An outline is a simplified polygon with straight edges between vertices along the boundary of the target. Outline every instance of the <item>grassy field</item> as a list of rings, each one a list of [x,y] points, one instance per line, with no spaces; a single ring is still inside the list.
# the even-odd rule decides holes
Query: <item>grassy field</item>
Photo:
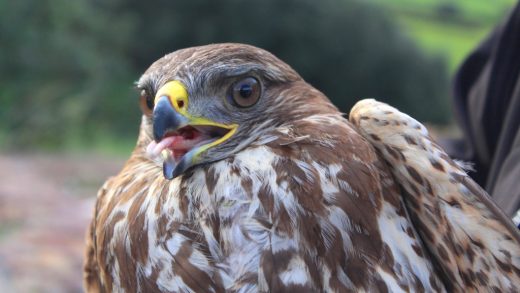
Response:
[[[395,0],[391,1],[381,0],[371,0],[375,5],[383,7],[396,18],[401,27],[427,53],[445,58],[452,74],[471,50],[480,43],[493,28],[504,20],[507,14],[515,4],[515,0],[459,0],[455,1],[423,0]]]

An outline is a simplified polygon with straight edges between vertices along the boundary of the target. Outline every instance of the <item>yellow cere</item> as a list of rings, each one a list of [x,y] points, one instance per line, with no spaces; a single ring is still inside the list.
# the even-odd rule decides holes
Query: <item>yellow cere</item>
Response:
[[[163,96],[167,96],[169,98],[172,105],[178,113],[188,117],[187,111],[186,110],[188,106],[188,93],[185,87],[181,82],[175,80],[167,82],[164,86],[160,88],[155,97],[155,103],[157,104],[158,99]],[[178,106],[182,104],[182,107]]]
[[[176,80],[167,83],[158,90],[155,99],[156,104],[160,97],[165,96],[169,97],[171,103],[177,112],[189,119],[189,125],[212,126],[228,129],[230,130],[222,137],[208,144],[199,147],[199,148],[194,155],[196,156],[204,151],[225,141],[231,137],[236,131],[238,127],[238,124],[230,124],[228,125],[215,122],[202,117],[193,117],[187,112],[188,104],[188,93],[185,86],[180,82]],[[178,106],[182,104],[182,108]]]

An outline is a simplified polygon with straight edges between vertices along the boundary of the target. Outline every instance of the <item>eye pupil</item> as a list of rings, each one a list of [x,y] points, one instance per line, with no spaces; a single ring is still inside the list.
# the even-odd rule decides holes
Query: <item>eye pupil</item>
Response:
[[[239,92],[241,97],[244,98],[248,98],[250,97],[252,93],[252,89],[251,85],[247,84],[243,84],[240,88]]]
[[[140,94],[140,102],[139,104],[142,111],[145,115],[151,115],[152,112],[154,108],[154,97],[145,90],[143,89]]]
[[[152,97],[148,95],[146,98],[146,104],[147,106],[151,111],[154,107],[154,102]]]

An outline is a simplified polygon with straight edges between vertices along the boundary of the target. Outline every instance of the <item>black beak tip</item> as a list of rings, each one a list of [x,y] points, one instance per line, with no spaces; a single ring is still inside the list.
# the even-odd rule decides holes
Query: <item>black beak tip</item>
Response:
[[[168,180],[172,180],[182,174],[188,169],[189,165],[186,160],[186,158],[181,159],[178,163],[177,165],[172,157],[169,157],[164,161],[163,166],[163,176]]]
[[[165,178],[165,179],[170,180],[174,179],[175,177],[173,175],[173,169],[169,168],[166,164],[163,164],[163,174]]]
[[[163,177],[164,175],[165,179],[170,180],[174,179],[176,176],[174,176],[175,170],[177,166],[177,165],[173,157],[170,155],[164,160],[163,165]]]

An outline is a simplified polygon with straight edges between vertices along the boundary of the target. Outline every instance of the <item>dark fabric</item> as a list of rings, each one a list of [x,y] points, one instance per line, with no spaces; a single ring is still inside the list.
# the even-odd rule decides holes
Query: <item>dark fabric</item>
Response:
[[[507,214],[512,216],[520,207],[520,63],[520,1],[505,23],[494,31],[489,38],[480,45],[467,59],[459,70],[455,78],[454,89],[454,107],[457,120],[464,133],[464,142],[447,144],[447,150],[453,157],[474,163],[476,172],[470,173],[474,180],[486,189],[495,201]]]

